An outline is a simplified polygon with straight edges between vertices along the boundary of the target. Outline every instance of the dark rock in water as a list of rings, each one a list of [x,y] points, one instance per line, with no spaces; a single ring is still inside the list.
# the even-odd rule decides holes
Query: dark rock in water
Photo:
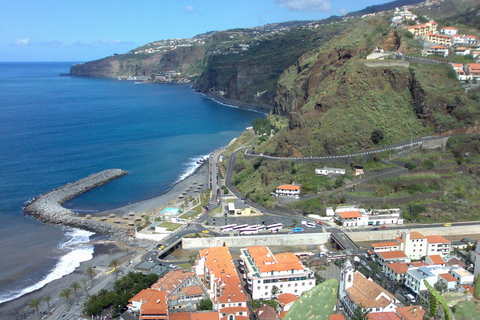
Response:
[[[27,201],[23,209],[25,213],[33,216],[40,221],[47,223],[58,224],[85,229],[91,231],[104,234],[114,234],[121,237],[128,236],[128,231],[122,228],[116,227],[105,222],[101,222],[93,220],[87,220],[76,217],[74,212],[61,206],[66,202],[77,196],[82,194],[98,186],[100,186],[112,180],[127,174],[127,171],[119,169],[110,169],[96,173],[77,181],[68,184],[58,188]]]

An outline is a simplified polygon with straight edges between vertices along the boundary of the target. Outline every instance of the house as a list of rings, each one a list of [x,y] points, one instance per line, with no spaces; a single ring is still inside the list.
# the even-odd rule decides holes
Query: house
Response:
[[[249,314],[249,310],[247,306],[247,298],[239,278],[228,247],[211,247],[199,251],[199,258],[196,262],[195,267],[195,271],[206,287],[210,298],[217,307],[220,320],[248,320]]]
[[[423,319],[426,311],[420,306],[417,306],[413,305],[415,306],[398,307],[395,312],[399,317],[402,320],[418,320]]]
[[[462,55],[464,56],[470,54],[470,48],[464,47],[458,47],[454,49],[454,50],[455,55]]]
[[[376,253],[376,259],[383,268],[383,272],[385,273],[386,268],[387,264],[393,263],[395,262],[404,263],[408,263],[412,260],[402,251],[401,250],[397,251],[388,251],[380,252]]]
[[[468,63],[467,66],[467,71],[470,76],[470,79],[474,80],[475,78],[476,80],[480,79],[480,63]]]
[[[384,242],[380,243],[373,243],[371,249],[372,253],[382,252],[389,251],[398,251],[399,249],[399,244],[396,242]]]
[[[428,235],[430,236],[426,236],[427,242],[427,248],[425,256],[426,255],[439,255],[442,257],[446,257],[450,254],[451,248],[451,242],[443,237],[444,236],[436,235]]]
[[[350,261],[347,259],[342,268],[340,281],[339,294],[339,298],[344,306],[346,313],[352,316],[357,307],[361,306],[372,314],[374,313],[387,312],[395,312],[396,306],[399,302],[394,296],[371,279],[367,279],[363,274],[358,271],[355,271]]]
[[[169,272],[157,280],[151,287],[153,289],[159,290],[167,292],[168,306],[170,310],[179,309],[183,309],[189,307],[193,307],[199,304],[202,299],[210,299],[200,280],[194,272],[187,272],[183,270],[174,270]]]
[[[469,284],[473,284],[474,280],[474,275],[469,272],[463,268],[459,266],[454,266],[450,268],[449,274],[450,274],[457,280],[457,284],[462,285]]]
[[[442,34],[450,36],[454,36],[454,35],[458,34],[458,29],[453,27],[445,27],[441,29],[440,32]]]
[[[265,299],[271,299],[277,296],[277,294],[288,293],[292,294],[298,297],[315,286],[316,282],[313,271],[303,265],[298,257],[294,254],[289,252],[273,254],[268,247],[262,246],[254,246],[241,249],[240,252],[241,265],[245,268],[247,286],[251,294],[252,300]]]
[[[448,291],[456,289],[455,288],[457,283],[457,279],[450,274],[448,273],[441,273],[443,274],[439,274],[438,281],[443,282],[445,285]]]
[[[431,47],[425,52],[428,54],[430,54],[441,55],[445,57],[448,56],[449,51],[448,48],[442,45],[436,45]]]
[[[403,224],[403,220],[400,216],[400,209],[389,209],[383,210],[373,209],[366,212],[367,214],[368,220],[367,224],[370,226],[376,226],[394,224],[399,225]]]
[[[134,266],[134,270],[141,272],[145,275],[152,274],[156,274],[160,277],[161,277],[166,274],[170,270],[168,266],[164,264],[160,264],[152,262],[143,261]]]
[[[441,255],[430,255],[425,258],[425,263],[429,265],[436,265],[445,266],[445,262]]]
[[[289,311],[289,310],[298,299],[299,298],[295,295],[290,293],[284,293],[279,295],[278,295],[276,300],[280,305],[282,307],[282,311],[286,312]]]
[[[346,171],[344,170],[346,169],[338,168],[333,168],[325,167],[321,169],[317,168],[315,170],[315,174],[318,175],[326,175],[324,176],[333,175],[344,175]]]
[[[446,46],[452,46],[453,43],[452,36],[445,35],[436,33],[431,33],[431,32],[422,35],[422,38],[427,41],[440,44]]]
[[[268,305],[265,305],[255,310],[256,315],[257,313],[257,318],[260,320],[277,320],[279,319],[276,311],[274,308]]]
[[[236,215],[236,216],[240,215],[245,216],[249,216],[252,212],[251,208],[242,201],[239,199],[233,199],[233,202],[228,202],[228,214],[231,215]]]
[[[463,65],[464,64],[458,63],[451,63],[452,66],[455,72],[456,72],[457,78],[460,81],[465,81],[469,78],[468,77],[465,72]]]
[[[427,238],[420,233],[415,231],[411,232],[407,231],[403,231],[401,237],[397,237],[396,240],[399,245],[399,249],[403,251],[409,257],[414,260],[418,260],[422,257],[426,255],[427,243]]]
[[[469,45],[473,45],[477,44],[477,43],[479,39],[477,36],[473,35],[466,35],[464,36],[465,42],[465,44]]]
[[[390,263],[386,265],[385,272],[384,272],[386,277],[391,280],[398,281],[396,282],[403,283],[405,280],[405,274],[407,273],[408,269],[408,264],[406,263],[394,262],[395,263]]]
[[[446,266],[448,267],[455,266],[459,266],[463,268],[467,268],[467,267],[466,263],[465,263],[459,259],[455,257],[454,257],[447,261]]]
[[[353,167],[354,171],[353,175],[355,176],[364,175],[365,173],[363,166],[355,166]]]
[[[401,320],[395,312],[380,312],[378,313],[370,313],[367,315],[367,319],[370,320]]]
[[[131,310],[136,314],[137,314],[140,320],[148,319],[157,320],[168,320],[168,315],[167,294],[165,291],[161,291],[149,288],[142,290],[128,301],[127,308]]]
[[[299,186],[287,184],[286,185],[282,185],[277,187],[276,190],[276,195],[279,196],[287,196],[292,197],[299,198],[301,189],[300,186]]]
[[[359,226],[363,226],[361,227],[368,225],[368,218],[366,215],[362,215],[359,211],[342,211],[340,212],[336,212],[335,217],[336,221],[337,221],[343,226],[348,227]]]
[[[432,21],[425,24],[421,24],[408,27],[407,26],[407,30],[414,34],[416,37],[424,35],[428,33],[433,33],[437,32],[437,28],[438,24],[434,21]]]

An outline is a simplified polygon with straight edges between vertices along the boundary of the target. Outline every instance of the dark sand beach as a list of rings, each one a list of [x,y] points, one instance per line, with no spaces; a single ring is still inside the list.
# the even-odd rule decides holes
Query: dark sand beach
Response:
[[[42,299],[48,295],[51,297],[50,304],[51,308],[62,305],[65,301],[58,296],[63,288],[70,287],[71,284],[76,281],[83,285],[78,294],[86,294],[83,287],[84,279],[89,279],[86,271],[89,266],[94,267],[98,272],[107,270],[111,260],[118,259],[122,263],[129,260],[138,261],[148,247],[155,243],[144,240],[134,240],[127,243],[111,240],[91,241],[95,248],[92,260],[84,262],[72,273],[49,283],[42,288],[11,301],[0,304],[0,319],[11,320],[30,320],[38,319],[35,310],[28,307],[28,302],[34,298]],[[100,213],[105,214],[113,213],[123,215],[133,211],[138,213],[147,212],[166,206],[177,200],[178,196],[193,183],[207,185],[208,173],[208,166],[204,162],[193,174],[173,185],[171,189],[165,193],[153,198],[133,203],[126,206]],[[40,309],[41,313],[47,311],[47,302],[41,302]],[[125,250],[127,245],[131,252],[128,256]]]

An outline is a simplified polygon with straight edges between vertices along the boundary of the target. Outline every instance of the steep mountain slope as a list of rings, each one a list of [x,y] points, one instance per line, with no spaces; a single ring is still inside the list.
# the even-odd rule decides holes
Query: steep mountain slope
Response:
[[[458,82],[452,77],[446,64],[401,64],[389,66],[387,62],[379,62],[374,66],[367,66],[365,58],[377,46],[381,47],[387,34],[394,32],[398,38],[398,46],[402,41],[402,31],[391,31],[387,17],[376,17],[362,20],[321,48],[308,53],[301,57],[299,61],[285,71],[280,78],[273,113],[288,118],[288,127],[280,132],[274,137],[262,143],[256,148],[257,152],[286,156],[305,155],[329,155],[346,153],[363,149],[373,146],[372,135],[374,131],[380,132],[385,143],[408,139],[412,136],[428,133],[441,132],[456,127],[466,126],[475,124],[479,118],[479,105],[466,96]]]

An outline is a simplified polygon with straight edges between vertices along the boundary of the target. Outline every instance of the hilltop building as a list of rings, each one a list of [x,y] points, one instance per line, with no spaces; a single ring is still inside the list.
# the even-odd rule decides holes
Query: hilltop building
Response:
[[[276,195],[279,196],[285,196],[299,198],[301,189],[300,186],[299,186],[287,184],[286,185],[282,185],[277,187],[276,190]]]

